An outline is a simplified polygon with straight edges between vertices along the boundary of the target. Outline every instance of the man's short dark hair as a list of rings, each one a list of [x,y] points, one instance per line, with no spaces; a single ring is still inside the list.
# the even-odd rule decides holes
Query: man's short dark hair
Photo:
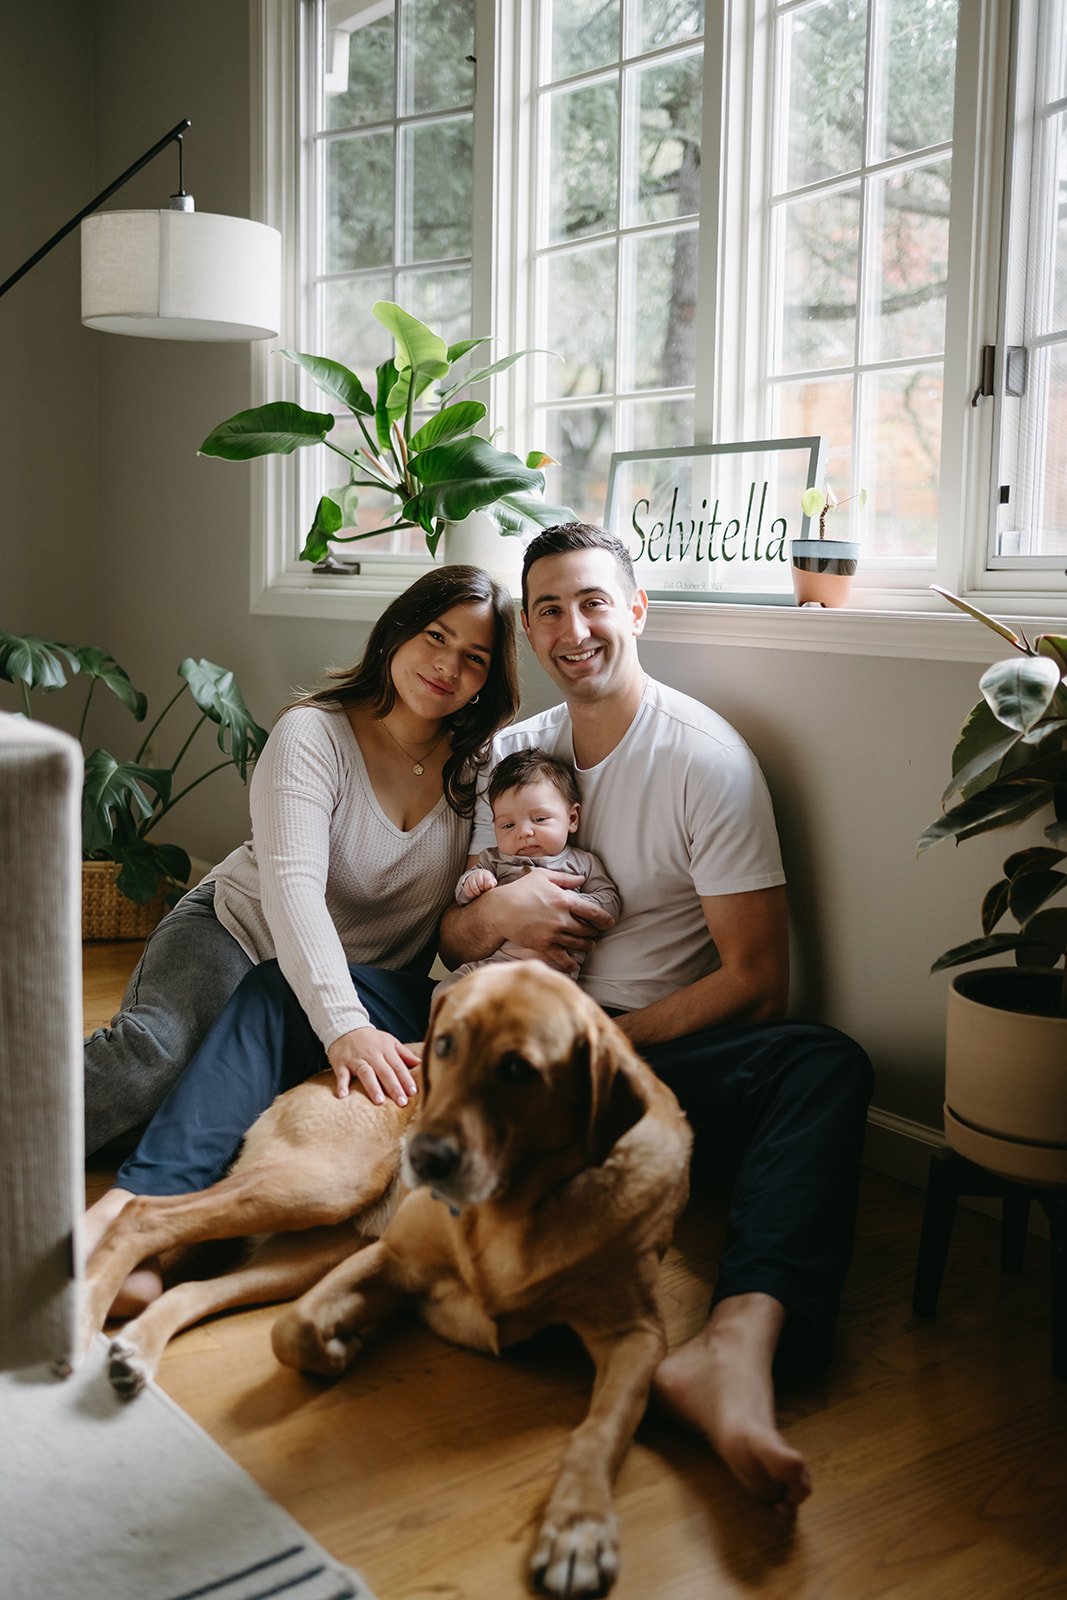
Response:
[[[606,550],[615,560],[627,601],[631,600],[638,587],[631,557],[625,545],[615,536],[593,525],[577,521],[546,528],[532,540],[525,550],[522,574],[522,604],[524,613],[528,608],[528,574],[533,564],[543,557],[587,549]]]
[[[547,781],[557,789],[569,806],[580,804],[580,796],[575,772],[572,764],[537,747],[532,747],[514,752],[503,758],[492,772],[487,789],[487,795],[491,808],[506,791],[541,781]]]

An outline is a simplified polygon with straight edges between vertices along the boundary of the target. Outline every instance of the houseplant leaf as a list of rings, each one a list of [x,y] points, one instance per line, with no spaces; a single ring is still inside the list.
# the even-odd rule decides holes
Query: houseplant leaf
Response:
[[[373,414],[374,404],[358,377],[345,366],[328,358],[282,349],[279,354],[306,371],[323,391],[332,395],[355,413],[368,416]]]
[[[412,452],[416,453],[471,431],[486,415],[486,408],[481,402],[465,401],[444,408],[435,414],[412,435],[409,442]]]
[[[965,800],[928,826],[919,839],[918,849],[920,853],[942,839],[951,837],[959,841],[989,830],[1022,820],[1036,812],[1048,799],[1047,788],[1041,783],[1028,784],[1021,782],[1001,784],[982,791],[971,799]]]
[[[1061,894],[1067,885],[1067,877],[1063,872],[1049,871],[1027,872],[1012,882],[1009,893],[1009,906],[1012,914],[1020,925],[1027,923],[1050,900]]]
[[[129,710],[137,722],[144,721],[147,711],[147,697],[134,687],[128,675],[108,652],[92,647],[79,647],[76,652],[81,675],[104,684]]]
[[[986,702],[1000,723],[1020,733],[1028,733],[1047,712],[1060,683],[1061,674],[1057,663],[1049,658],[1037,655],[1000,661],[989,667],[979,680],[979,687]]]
[[[240,412],[214,428],[201,445],[198,454],[233,461],[245,461],[269,454],[290,454],[297,448],[323,442],[335,423],[333,415],[310,412],[292,402],[281,401]]]
[[[75,675],[80,669],[77,651],[73,648],[53,641],[45,641],[32,635],[16,636],[0,631],[0,677],[6,681],[23,683],[27,689],[51,690],[63,687],[68,682],[68,674]]]
[[[452,384],[450,388],[440,394],[441,403],[444,404],[463,389],[507,370],[528,354],[539,353],[555,356],[556,352],[532,348],[527,350],[519,351],[496,361],[487,366],[474,370]]]
[[[398,374],[407,368],[416,369],[436,366],[444,369],[437,375],[442,377],[449,367],[448,348],[444,339],[419,320],[394,302],[378,301],[372,307],[372,314],[393,337],[396,343],[395,364]]]
[[[502,495],[510,492],[543,488],[543,475],[524,466],[517,456],[498,450],[479,436],[469,436],[422,452],[410,459],[409,470],[424,485],[420,493],[405,504],[403,514],[429,531],[435,519],[458,521],[474,510],[489,506]]]
[[[575,521],[577,516],[571,508],[550,503],[538,495],[522,491],[503,495],[486,510],[497,522],[502,535],[526,535],[538,529]]]
[[[188,683],[194,699],[202,711],[219,725],[218,742],[220,750],[229,755],[243,779],[247,778],[247,764],[258,756],[267,740],[267,731],[258,725],[250,715],[232,671],[203,659],[185,658],[177,670]]]
[[[322,560],[328,553],[330,537],[337,533],[344,524],[342,509],[332,497],[324,495],[319,500],[312,526],[309,530],[299,559],[314,562]]]
[[[481,336],[460,341],[448,347],[446,358],[450,366],[454,364],[473,349],[484,344],[492,342],[492,336]]]
[[[135,836],[112,846],[111,855],[120,868],[117,878],[117,885],[121,893],[136,903],[145,904],[152,900],[158,891],[171,882],[185,887],[191,875],[191,862],[187,853],[178,846],[157,843]]]
[[[86,759],[82,800],[83,854],[90,857],[102,851],[109,855],[117,824],[112,812],[124,813],[138,828],[147,823],[158,807],[165,806],[171,796],[172,772],[168,769],[148,768],[134,762],[120,762],[104,749],[96,748]],[[145,789],[150,790],[155,799],[150,799]]]
[[[390,407],[390,396],[396,386],[397,368],[391,358],[376,368],[377,384],[375,414],[376,434],[379,446],[383,453],[394,454],[391,434],[392,424],[404,414],[404,404],[394,411]]]
[[[932,964],[931,973],[980,959],[1020,949],[1027,942],[1022,934],[1016,933],[1001,933],[970,941],[945,952]]]

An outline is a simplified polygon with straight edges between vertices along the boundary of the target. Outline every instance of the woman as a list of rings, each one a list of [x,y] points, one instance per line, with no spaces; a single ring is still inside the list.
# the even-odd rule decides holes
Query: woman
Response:
[[[422,577],[389,606],[372,630],[362,662],[285,710],[271,734],[251,782],[252,839],[227,858],[161,922],[128,986],[121,1015],[86,1042],[87,1149],[91,1150],[146,1120],[177,1083],[110,1190],[88,1213],[88,1249],[131,1193],[177,1193],[201,1187],[226,1168],[244,1132],[276,1092],[330,1064],[341,1096],[354,1078],[377,1104],[387,1095],[402,1105],[416,1088],[410,1069],[418,1059],[405,1043],[425,1032],[437,925],[467,856],[475,785],[494,733],[514,717],[518,702],[512,598],[477,567],[444,567]],[[274,1048],[248,1007],[264,1007],[300,1036]],[[248,1048],[253,1067],[235,1071],[234,1027]],[[242,980],[259,973],[248,1003],[230,1002]]]

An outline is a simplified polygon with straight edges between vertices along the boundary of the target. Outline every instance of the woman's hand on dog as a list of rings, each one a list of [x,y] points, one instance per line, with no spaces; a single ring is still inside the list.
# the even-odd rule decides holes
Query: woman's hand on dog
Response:
[[[403,1106],[419,1091],[409,1068],[418,1065],[419,1057],[412,1049],[387,1032],[369,1026],[349,1031],[334,1041],[326,1053],[336,1081],[335,1092],[338,1098],[347,1097],[353,1079],[360,1085],[373,1104],[381,1105],[387,1096],[398,1105]]]

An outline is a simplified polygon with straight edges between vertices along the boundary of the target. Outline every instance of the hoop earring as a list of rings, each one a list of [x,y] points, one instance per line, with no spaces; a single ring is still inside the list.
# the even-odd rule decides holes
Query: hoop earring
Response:
[[[476,693],[468,700],[467,704],[471,706],[475,705],[479,702],[480,694]]]

